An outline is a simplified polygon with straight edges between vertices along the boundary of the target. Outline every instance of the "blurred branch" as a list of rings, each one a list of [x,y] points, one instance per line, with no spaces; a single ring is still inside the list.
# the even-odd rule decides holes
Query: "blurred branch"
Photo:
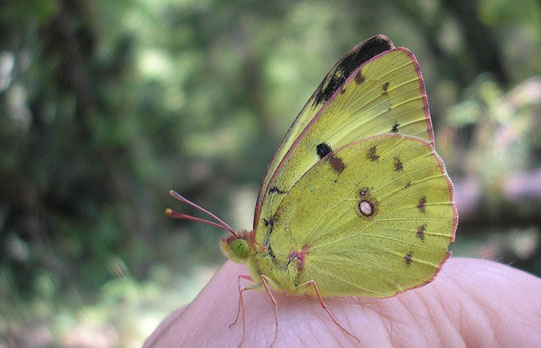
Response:
[[[501,52],[492,34],[493,33],[480,19],[478,13],[479,6],[478,1],[464,0],[443,0],[443,6],[456,15],[456,19],[461,26],[464,34],[464,38],[468,44],[468,53],[473,59],[477,69],[476,70],[481,72],[486,71],[492,72],[498,81],[506,86],[509,82],[509,77],[505,69]]]
[[[83,136],[89,137],[89,123],[90,119],[96,110],[96,106],[85,69],[85,62],[84,55],[82,51],[82,44],[87,44],[86,50],[90,50],[88,43],[93,41],[93,36],[88,28],[84,27],[86,39],[81,42],[81,38],[77,37],[71,25],[73,16],[69,11],[65,2],[61,0],[59,13],[51,20],[50,29],[50,43],[51,47],[56,53],[60,54],[60,63],[59,72],[63,74],[59,78],[67,84],[68,89],[72,90],[76,99],[76,113]]]

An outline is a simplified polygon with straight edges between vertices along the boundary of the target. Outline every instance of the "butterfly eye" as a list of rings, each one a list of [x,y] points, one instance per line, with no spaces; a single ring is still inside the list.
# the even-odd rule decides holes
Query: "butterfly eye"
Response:
[[[247,242],[243,239],[239,238],[234,240],[230,243],[230,246],[232,251],[235,256],[241,259],[245,259],[248,257],[249,251],[249,247]]]

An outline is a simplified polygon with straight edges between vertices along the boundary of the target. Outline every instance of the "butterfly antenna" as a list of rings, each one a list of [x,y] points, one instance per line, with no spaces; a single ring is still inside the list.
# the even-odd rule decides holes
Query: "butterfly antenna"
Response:
[[[197,209],[205,213],[217,221],[218,223],[195,217],[185,214],[177,212],[171,209],[166,209],[165,212],[168,216],[175,218],[183,219],[205,223],[225,230],[231,233],[235,236],[237,236],[237,234],[229,225],[212,213],[196,204],[187,199],[175,191],[171,190],[169,193],[171,197],[172,197],[184,203],[188,204]]]

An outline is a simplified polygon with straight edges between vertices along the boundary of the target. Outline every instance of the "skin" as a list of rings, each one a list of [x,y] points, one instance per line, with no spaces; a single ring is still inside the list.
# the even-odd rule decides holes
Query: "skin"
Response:
[[[463,258],[452,258],[447,261],[434,281],[422,287],[406,291],[391,298],[381,299],[353,297],[341,297],[325,298],[325,303],[343,326],[354,333],[361,340],[360,345],[335,325],[324,311],[316,298],[295,296],[272,290],[278,305],[278,336],[274,346],[279,347],[359,346],[398,347],[436,346],[453,347],[469,346],[474,347],[538,347],[541,341],[541,279],[522,271],[491,261]],[[237,275],[248,273],[243,266],[227,261],[191,304],[178,310],[165,319],[147,340],[144,347],[205,347],[210,346],[237,347],[242,337],[242,321],[230,329],[229,325],[234,321],[237,312],[238,298]],[[246,291],[243,296],[246,313],[246,334],[243,347],[269,346],[273,339],[274,331],[274,319],[272,303],[265,291]],[[247,286],[249,282],[241,279],[242,286]]]

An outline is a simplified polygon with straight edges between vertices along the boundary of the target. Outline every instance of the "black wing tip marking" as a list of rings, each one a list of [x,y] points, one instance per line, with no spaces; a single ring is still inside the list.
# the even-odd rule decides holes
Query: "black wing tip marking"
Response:
[[[335,66],[325,77],[314,93],[313,107],[329,100],[350,75],[362,64],[379,54],[394,48],[394,45],[390,39],[385,36],[380,34],[366,40],[353,48],[341,58],[339,62]]]

